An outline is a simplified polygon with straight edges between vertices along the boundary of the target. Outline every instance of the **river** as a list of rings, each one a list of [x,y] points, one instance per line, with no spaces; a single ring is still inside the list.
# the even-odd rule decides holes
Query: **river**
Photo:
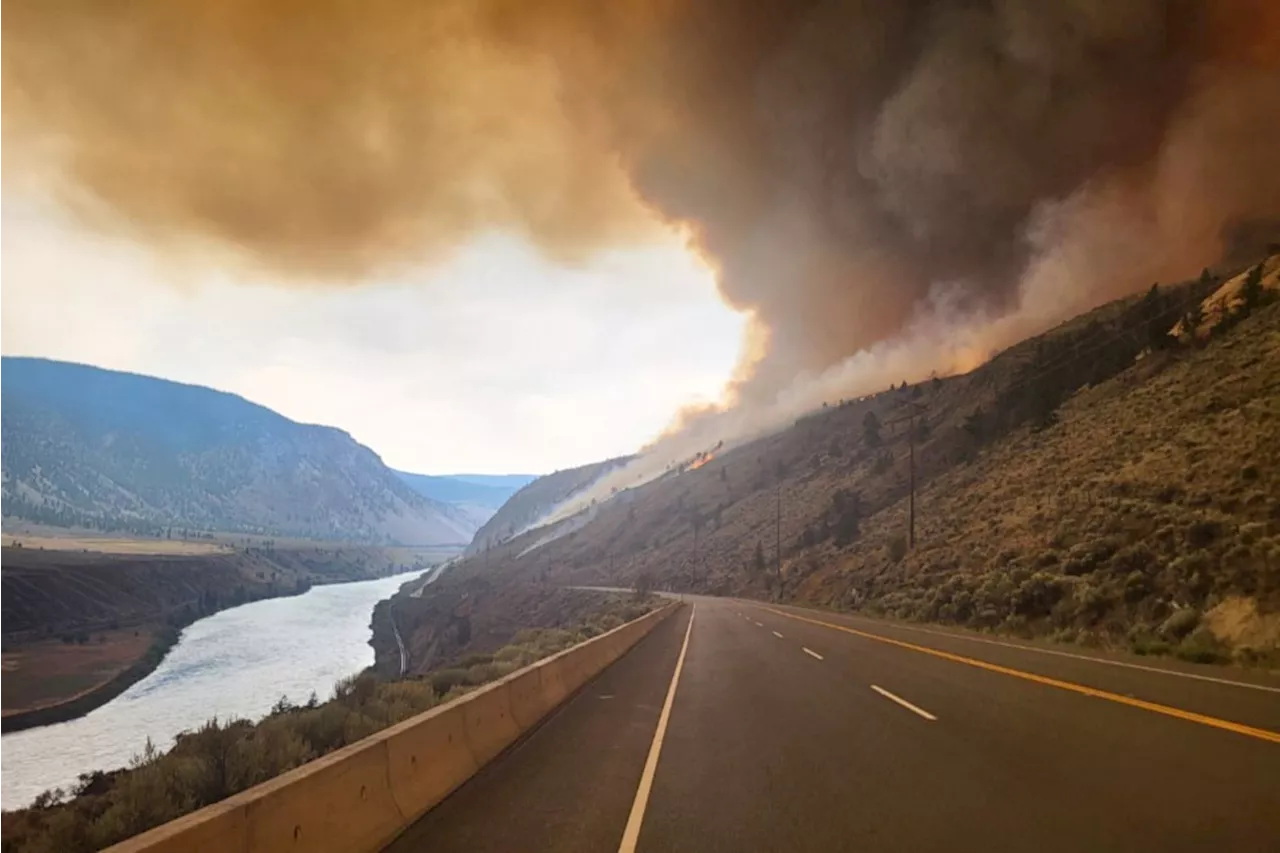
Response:
[[[80,773],[124,767],[149,739],[159,748],[168,749],[178,733],[195,728],[212,717],[256,719],[266,714],[282,695],[303,703],[313,691],[323,700],[330,696],[337,681],[372,664],[375,656],[369,642],[372,610],[377,602],[390,596],[413,575],[406,574],[370,581],[318,586],[300,596],[259,601],[227,610],[191,624],[156,670],[104,706],[72,721],[4,735],[0,743],[3,809],[22,808],[47,789],[72,786]]]

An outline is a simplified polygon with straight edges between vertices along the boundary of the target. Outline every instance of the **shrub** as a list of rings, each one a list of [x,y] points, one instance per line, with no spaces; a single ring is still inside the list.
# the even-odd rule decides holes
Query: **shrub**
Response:
[[[1146,544],[1140,542],[1123,548],[1116,552],[1109,563],[1118,572],[1123,573],[1142,572],[1148,569],[1156,559],[1155,555]]]
[[[1146,574],[1138,570],[1133,570],[1126,576],[1124,584],[1124,599],[1131,604],[1139,601],[1146,597],[1151,591],[1151,584]]]
[[[1158,633],[1163,637],[1174,640],[1180,640],[1192,631],[1199,625],[1200,615],[1198,611],[1193,608],[1184,608],[1174,612],[1159,626]]]
[[[1263,537],[1266,531],[1266,525],[1258,522],[1254,522],[1241,525],[1238,532],[1240,541],[1244,544],[1249,545],[1253,544]]]
[[[1068,551],[1068,558],[1062,567],[1065,574],[1077,576],[1090,573],[1094,571],[1112,557],[1118,550],[1117,542],[1109,537],[1103,537],[1075,545]]]
[[[1076,590],[1079,604],[1078,613],[1089,624],[1095,623],[1115,606],[1116,602],[1112,592],[1104,586],[1096,586],[1084,584]]]
[[[1131,651],[1139,655],[1164,655],[1169,653],[1171,646],[1166,642],[1159,639],[1146,636],[1139,636],[1132,639],[1130,645]]]
[[[1230,657],[1224,650],[1211,631],[1204,627],[1200,627],[1184,638],[1174,650],[1174,654],[1180,659],[1196,663],[1219,663],[1229,661]]]
[[[493,658],[498,661],[520,661],[524,659],[525,650],[518,646],[505,646],[494,653]]]
[[[1198,520],[1187,527],[1187,542],[1193,548],[1202,549],[1207,547],[1217,540],[1221,533],[1221,526],[1218,522],[1210,520]]]
[[[467,676],[464,683],[473,686],[479,686],[503,677],[518,669],[517,665],[511,662],[495,662],[477,665],[467,670]]]
[[[344,726],[348,711],[339,702],[329,702],[319,707],[302,713],[298,719],[299,733],[316,754],[323,754],[345,745]]]
[[[1008,615],[1000,627],[1004,631],[1018,636],[1027,637],[1031,635],[1027,618],[1020,614],[1015,613]]]
[[[1037,572],[1021,584],[1012,596],[1012,604],[1015,612],[1023,617],[1036,618],[1048,615],[1063,593],[1063,587],[1053,575],[1042,572]]]
[[[891,538],[888,543],[887,552],[889,560],[895,563],[899,562],[906,557],[907,549],[907,543],[905,537],[898,535]]]
[[[989,627],[998,624],[1001,618],[1001,613],[995,606],[983,606],[978,612],[971,622],[982,627]]]
[[[367,703],[377,689],[378,680],[372,672],[363,672],[341,680],[335,685],[335,699],[356,706]]]
[[[458,668],[450,668],[434,672],[428,677],[433,689],[437,695],[442,696],[449,693],[456,686],[469,684],[469,670]]]

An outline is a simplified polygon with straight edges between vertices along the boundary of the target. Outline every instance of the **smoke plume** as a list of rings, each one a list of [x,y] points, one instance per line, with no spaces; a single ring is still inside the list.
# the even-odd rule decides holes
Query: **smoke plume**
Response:
[[[64,198],[87,216],[161,245],[232,250],[287,276],[356,280],[400,264],[428,260],[482,229],[520,232],[554,257],[573,262],[598,248],[651,238],[655,218],[682,229],[717,270],[724,300],[754,319],[733,395],[746,409],[799,408],[871,384],[957,368],[1069,313],[1156,280],[1195,272],[1222,256],[1224,236],[1251,223],[1280,221],[1280,5],[1268,0],[684,0],[432,0],[231,0],[215,3],[174,0],[15,0],[3,27],[5,137],[11,152],[48,165]]]

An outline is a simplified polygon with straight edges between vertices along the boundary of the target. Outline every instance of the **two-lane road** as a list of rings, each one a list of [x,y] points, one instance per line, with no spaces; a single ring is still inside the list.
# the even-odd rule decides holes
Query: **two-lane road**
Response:
[[[1087,655],[760,603],[689,597],[690,604],[579,693],[539,729],[421,820],[392,846],[393,851],[740,851],[745,850],[974,851],[1277,851],[1280,840],[1280,680],[1198,668],[1166,668],[1130,659],[1094,660]]]

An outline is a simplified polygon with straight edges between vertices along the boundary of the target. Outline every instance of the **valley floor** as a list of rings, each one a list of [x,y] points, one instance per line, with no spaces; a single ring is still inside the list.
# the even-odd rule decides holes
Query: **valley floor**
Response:
[[[286,549],[249,548],[238,551],[223,543],[110,540],[102,551],[88,551],[88,540],[51,538],[47,551],[25,536],[22,546],[4,547],[3,731],[8,732],[75,719],[110,701],[159,666],[185,626],[205,616],[249,601],[303,593],[313,585],[372,579],[428,566],[427,557],[402,548],[333,547],[326,542]]]
[[[3,712],[5,717],[57,704],[86,695],[103,686],[143,657],[152,641],[153,632],[149,627],[111,631],[61,640],[47,640],[29,644],[3,654]]]

